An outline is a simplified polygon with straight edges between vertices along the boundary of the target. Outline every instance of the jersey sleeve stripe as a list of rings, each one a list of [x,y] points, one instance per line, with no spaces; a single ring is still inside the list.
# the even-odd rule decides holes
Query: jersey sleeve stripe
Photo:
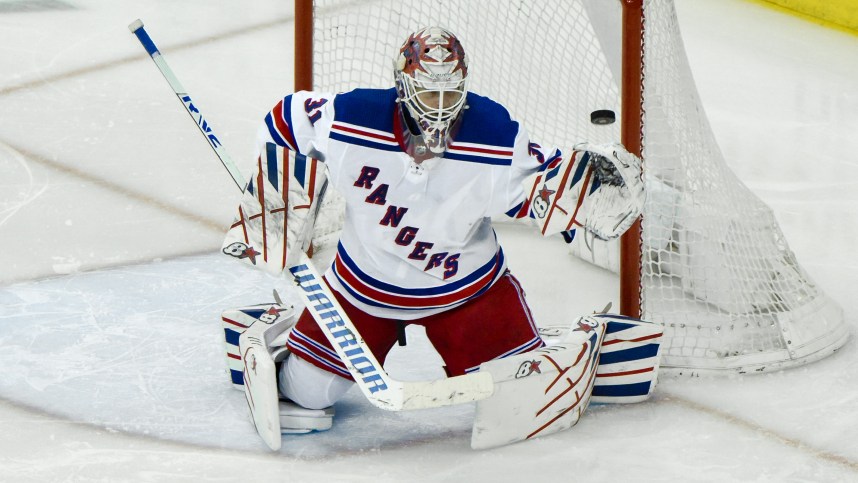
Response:
[[[275,107],[272,113],[274,118],[275,124],[283,139],[287,142],[289,147],[294,151],[299,152],[298,146],[294,136],[292,125],[291,112],[291,106],[292,96],[290,95],[279,102]]]
[[[282,100],[266,115],[264,120],[271,138],[277,145],[286,147],[293,151],[297,151],[297,146],[291,126],[291,116],[288,107],[291,103],[291,96],[288,96]]]
[[[286,142],[279,133],[274,125],[273,116],[268,112],[264,120],[270,136],[275,143],[280,146],[288,146]]]

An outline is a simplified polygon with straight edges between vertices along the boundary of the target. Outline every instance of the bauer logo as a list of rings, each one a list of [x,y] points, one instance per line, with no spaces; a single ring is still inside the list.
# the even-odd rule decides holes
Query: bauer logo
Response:
[[[541,374],[541,371],[539,367],[541,363],[540,361],[532,360],[530,361],[526,361],[521,364],[515,376],[516,379],[521,378],[527,377],[534,373]]]
[[[322,286],[322,282],[306,264],[300,264],[289,269],[306,298],[307,308],[326,333],[333,345],[353,376],[360,377],[363,386],[372,393],[388,389],[383,376],[383,371],[375,365],[373,356],[364,352],[363,345],[357,338],[351,328],[351,323],[345,314],[341,314],[339,308],[329,296],[330,292],[325,290]]]

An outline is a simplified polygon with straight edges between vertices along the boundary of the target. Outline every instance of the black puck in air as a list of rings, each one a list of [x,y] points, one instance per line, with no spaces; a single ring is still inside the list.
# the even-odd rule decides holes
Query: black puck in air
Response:
[[[614,123],[616,120],[616,116],[614,111],[610,110],[596,110],[591,113],[591,123],[598,125],[605,125]]]

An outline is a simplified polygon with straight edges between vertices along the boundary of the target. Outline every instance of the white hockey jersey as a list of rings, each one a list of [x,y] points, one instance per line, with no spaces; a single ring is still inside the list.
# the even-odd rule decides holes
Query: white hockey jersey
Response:
[[[360,89],[336,95],[303,91],[287,96],[268,113],[259,135],[260,153],[269,142],[321,160],[328,166],[331,184],[346,200],[346,217],[336,256],[325,276],[332,288],[365,312],[384,318],[412,320],[450,309],[485,292],[506,271],[506,259],[491,224],[491,217],[505,213],[517,217],[527,215],[528,205],[521,181],[560,155],[556,150],[548,160],[538,146],[529,142],[526,132],[509,114],[503,106],[487,98],[469,92],[458,132],[443,157],[430,159],[418,165],[404,151],[394,89]]]

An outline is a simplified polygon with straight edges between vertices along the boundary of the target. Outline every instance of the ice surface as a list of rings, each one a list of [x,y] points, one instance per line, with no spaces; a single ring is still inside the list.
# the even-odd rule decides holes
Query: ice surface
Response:
[[[242,394],[232,389],[226,377],[219,314],[225,308],[270,301],[272,287],[289,297],[285,281],[244,269],[216,253],[239,195],[125,25],[140,17],[233,156],[246,168],[260,114],[291,87],[292,2],[31,0],[0,2],[0,332],[0,481],[198,481],[202,480],[303,481],[713,481],[858,481],[858,352],[853,341],[829,359],[781,373],[721,378],[663,378],[652,402],[624,407],[593,407],[571,431],[496,450],[475,453],[469,447],[472,405],[394,414],[373,408],[353,389],[339,405],[335,426],[330,432],[285,438],[281,453],[270,455],[249,422]],[[853,330],[858,322],[854,246],[858,230],[858,36],[831,30],[741,0],[678,0],[680,22],[701,96],[728,162],[749,187],[771,205],[797,257],[814,279],[843,306]],[[519,226],[499,229],[513,271],[521,281],[540,325],[552,325],[616,300],[616,276],[567,257],[561,242],[540,239]],[[409,345],[392,353],[388,369],[401,379],[440,377],[440,362],[419,331],[409,330]]]

